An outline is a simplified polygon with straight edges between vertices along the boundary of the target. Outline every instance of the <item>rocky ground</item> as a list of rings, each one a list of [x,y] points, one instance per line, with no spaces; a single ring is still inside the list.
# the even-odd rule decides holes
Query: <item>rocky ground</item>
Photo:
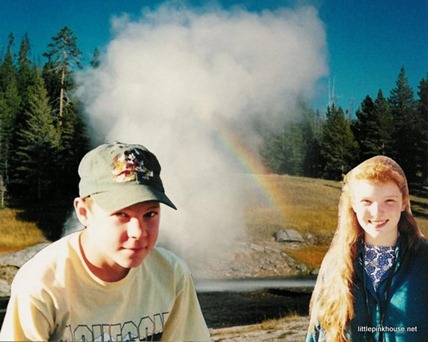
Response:
[[[10,284],[13,278],[20,267],[29,259],[36,254],[36,253],[49,244],[50,243],[41,243],[41,244],[25,249],[16,253],[13,253],[0,255],[0,297],[6,297],[10,295]]]
[[[297,262],[284,251],[286,249],[298,249],[305,246],[312,245],[311,237],[304,237],[294,230],[288,229],[279,231],[269,240],[258,241],[254,242],[239,242],[234,245],[233,251],[224,252],[220,252],[211,257],[207,256],[204,260],[199,260],[195,263],[190,260],[187,260],[196,278],[205,278],[209,279],[224,278],[240,279],[241,278],[256,278],[281,277],[303,275],[317,275],[318,269],[309,269],[306,265]]]

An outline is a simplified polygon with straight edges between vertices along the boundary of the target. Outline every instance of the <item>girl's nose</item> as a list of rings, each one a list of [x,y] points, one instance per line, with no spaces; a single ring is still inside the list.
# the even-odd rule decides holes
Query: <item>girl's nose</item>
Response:
[[[384,213],[384,209],[382,205],[383,204],[381,204],[377,202],[373,202],[370,208],[370,213],[371,211],[372,216],[379,216]]]

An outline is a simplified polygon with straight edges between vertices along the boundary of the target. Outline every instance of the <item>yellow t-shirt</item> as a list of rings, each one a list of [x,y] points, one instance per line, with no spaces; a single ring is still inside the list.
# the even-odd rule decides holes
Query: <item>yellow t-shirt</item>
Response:
[[[45,248],[23,266],[18,272],[12,284],[11,295],[6,315],[0,335],[0,340],[9,341],[20,341],[24,340],[41,341],[53,340],[58,341],[113,341],[138,340],[186,341],[209,341],[210,335],[201,311],[190,272],[186,264],[172,253],[162,248],[156,247],[139,267],[133,268],[125,278],[118,282],[110,283],[102,281],[91,273],[84,262],[79,247],[79,231],[63,238]]]

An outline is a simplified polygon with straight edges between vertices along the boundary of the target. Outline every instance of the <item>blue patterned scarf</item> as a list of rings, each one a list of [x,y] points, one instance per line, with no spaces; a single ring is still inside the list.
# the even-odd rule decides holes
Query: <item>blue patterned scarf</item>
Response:
[[[396,257],[396,253],[397,247],[382,247],[374,246],[364,243],[365,250],[365,254],[364,263],[365,270],[372,282],[376,291],[381,280],[383,280],[387,272],[393,265]]]

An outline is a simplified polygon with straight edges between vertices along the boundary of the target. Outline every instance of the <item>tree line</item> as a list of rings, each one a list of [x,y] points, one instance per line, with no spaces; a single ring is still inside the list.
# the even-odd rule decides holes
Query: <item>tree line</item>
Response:
[[[46,60],[43,64],[32,62],[30,58],[30,40],[26,34],[21,42],[18,51],[14,51],[15,37],[10,33],[6,51],[0,55],[0,206],[18,207],[24,209],[25,218],[36,220],[50,239],[58,239],[72,199],[76,195],[78,184],[77,167],[82,157],[88,150],[88,138],[82,118],[83,108],[76,99],[69,97],[75,87],[74,73],[82,68],[81,53],[77,44],[77,38],[69,27],[64,27],[51,40],[42,56]],[[266,132],[260,153],[267,168],[275,173],[332,179],[338,179],[359,162],[373,155],[384,154],[396,159],[404,168],[411,184],[420,189],[427,184],[428,77],[421,80],[417,99],[408,83],[404,67],[400,71],[395,87],[386,99],[380,89],[376,99],[366,97],[356,112],[356,116],[351,116],[334,103],[330,104],[324,113],[313,110],[302,99],[299,106],[299,119],[285,124],[280,133]],[[96,68],[99,64],[99,53],[96,49],[90,67]]]
[[[301,114],[298,120],[286,123],[279,133],[265,135],[265,145],[260,149],[265,163],[272,171],[277,173],[338,180],[342,179],[343,175],[363,160],[376,155],[386,155],[396,160],[403,168],[413,191],[422,192],[428,185],[427,173],[428,169],[428,75],[420,80],[416,99],[406,76],[405,68],[403,66],[399,72],[395,86],[387,98],[380,89],[374,99],[367,95],[356,111],[355,115],[344,110],[334,102],[329,105],[324,114],[309,108],[304,102],[300,103],[298,110]]]
[[[17,53],[14,53],[14,35],[10,34],[6,50],[0,65],[0,180],[2,204],[7,206],[23,208],[25,217],[31,220],[36,220],[44,229],[47,236],[54,239],[59,237],[66,212],[70,206],[70,201],[77,191],[78,177],[76,171],[81,158],[88,149],[88,143],[79,103],[69,97],[75,85],[72,74],[81,67],[80,57],[81,53],[77,45],[77,38],[68,27],[64,27],[52,39],[43,55],[46,61],[42,66],[30,61],[30,41],[27,34],[22,40]]]

